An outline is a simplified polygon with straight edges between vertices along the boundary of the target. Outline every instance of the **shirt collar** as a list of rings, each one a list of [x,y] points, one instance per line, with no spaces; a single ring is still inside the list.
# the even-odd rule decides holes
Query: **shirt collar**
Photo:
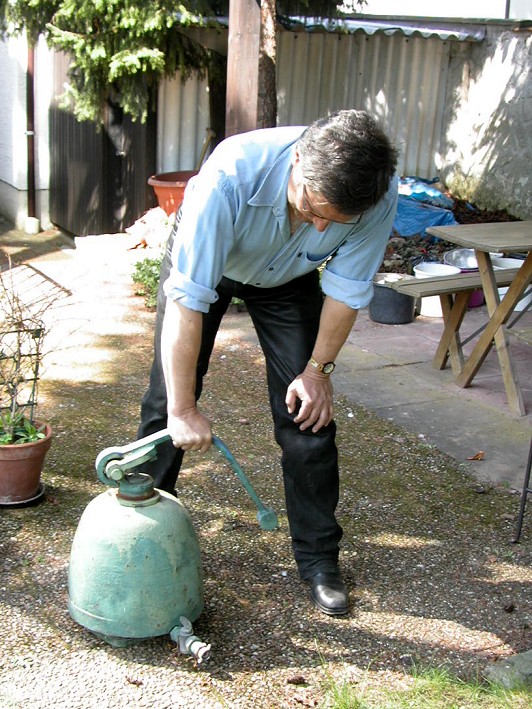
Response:
[[[288,203],[287,198],[288,183],[291,175],[293,157],[297,140],[284,149],[270,169],[255,192],[248,201],[249,206],[271,206],[276,216],[279,216],[287,212]]]

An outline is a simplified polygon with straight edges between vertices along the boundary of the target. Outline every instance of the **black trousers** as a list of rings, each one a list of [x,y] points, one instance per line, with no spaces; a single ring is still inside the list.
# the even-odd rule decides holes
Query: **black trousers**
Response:
[[[301,578],[305,579],[319,571],[332,571],[336,569],[338,558],[338,545],[343,533],[335,518],[339,492],[339,476],[334,422],[316,433],[300,431],[286,407],[285,398],[288,386],[303,370],[311,354],[316,338],[323,299],[319,283],[318,273],[314,272],[275,288],[258,288],[222,278],[217,290],[219,298],[204,316],[201,350],[198,361],[196,398],[199,398],[220,322],[234,296],[243,300],[252,319],[266,360],[268,388],[276,441],[282,449],[282,465],[287,511],[294,555]],[[161,361],[160,340],[166,300],[161,287],[169,273],[173,231],[161,269],[161,282],[158,295],[154,358],[148,388],[141,403],[141,422],[138,433],[139,439],[167,426],[167,397]],[[158,459],[141,467],[154,478],[155,486],[168,492],[174,491],[184,452],[168,442],[158,446]]]

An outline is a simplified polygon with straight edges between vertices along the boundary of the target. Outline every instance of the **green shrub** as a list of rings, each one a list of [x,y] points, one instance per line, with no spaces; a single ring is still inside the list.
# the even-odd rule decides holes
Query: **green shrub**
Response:
[[[132,276],[133,281],[140,287],[136,291],[137,295],[144,296],[147,308],[156,308],[157,291],[159,283],[160,269],[163,256],[155,258],[147,258],[135,264],[135,269]]]
[[[157,294],[159,283],[160,269],[163,256],[156,258],[147,258],[136,263],[132,278],[135,283],[139,286],[136,291],[136,294],[145,297],[146,306],[149,308],[156,308],[157,298]],[[231,302],[238,307],[238,311],[245,311],[245,307],[243,301],[237,298],[233,298]]]

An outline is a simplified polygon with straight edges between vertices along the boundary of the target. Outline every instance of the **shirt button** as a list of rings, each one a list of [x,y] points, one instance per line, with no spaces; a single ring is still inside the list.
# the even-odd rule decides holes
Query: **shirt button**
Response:
[[[302,252],[299,252],[297,255],[298,259],[299,258],[302,256]]]
[[[271,267],[268,269],[270,272],[274,270],[274,269],[275,268]]]
[[[261,285],[260,281],[259,283],[255,283],[255,286],[260,286]]]

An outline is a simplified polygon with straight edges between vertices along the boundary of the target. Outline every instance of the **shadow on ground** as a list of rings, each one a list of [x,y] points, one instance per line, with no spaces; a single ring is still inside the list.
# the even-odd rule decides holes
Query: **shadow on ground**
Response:
[[[9,621],[1,631],[3,670],[0,691],[22,706],[43,706],[53,691],[56,698],[69,694],[68,682],[58,689],[56,674],[83,683],[85,697],[99,696],[105,679],[106,707],[124,706],[124,697],[140,706],[186,706],[193,701],[204,706],[259,707],[294,706],[296,696],[319,701],[327,678],[357,682],[363,673],[367,681],[401,683],[413,665],[444,665],[460,676],[473,676],[488,662],[530,647],[530,548],[509,545],[517,500],[504,489],[480,488],[454,461],[392,424],[388,424],[349,401],[340,400],[337,409],[343,478],[339,515],[344,531],[341,563],[352,592],[353,607],[348,619],[330,620],[310,607],[304,585],[298,580],[291,555],[276,446],[273,442],[260,353],[254,345],[223,339],[216,348],[202,406],[215,421],[215,429],[247,471],[260,497],[278,511],[282,527],[274,532],[261,532],[255,517],[256,510],[234,474],[218,454],[190,456],[179,482],[179,496],[191,513],[200,538],[205,578],[205,611],[195,626],[196,634],[212,644],[213,659],[199,671],[190,659],[179,655],[167,636],[124,649],[111,648],[71,620],[67,611],[67,570],[71,540],[85,504],[102,490],[93,470],[94,456],[106,446],[128,442],[134,435],[139,400],[145,385],[150,348],[138,341],[145,333],[113,342],[112,363],[107,362],[105,382],[45,380],[43,411],[51,418],[56,435],[43,477],[48,491],[44,503],[32,508],[1,511],[3,614]]]
[[[28,258],[40,258],[48,256],[57,252],[63,249],[73,249],[75,242],[74,238],[65,233],[54,228],[51,228],[36,235],[24,235],[20,231],[13,229],[13,225],[0,219],[0,231],[1,251],[3,256],[11,256],[12,260],[17,263],[22,263],[28,260]]]
[[[519,499],[504,487],[480,486],[463,466],[400,427],[341,397],[337,402],[342,488],[338,513],[344,532],[340,562],[351,590],[352,610],[345,619],[329,619],[312,608],[294,567],[286,519],[278,449],[273,439],[262,357],[256,343],[234,337],[243,314],[228,317],[216,345],[201,404],[214,423],[214,431],[225,441],[252,481],[260,498],[277,511],[281,529],[265,533],[257,524],[256,509],[233,472],[217,452],[188,456],[177,491],[192,517],[200,540],[205,581],[205,609],[194,631],[212,646],[212,659],[203,668],[179,653],[167,635],[125,648],[113,648],[71,620],[67,608],[67,578],[70,547],[79,518],[89,501],[104,491],[94,472],[94,458],[104,448],[129,442],[135,437],[140,399],[146,385],[151,356],[153,313],[147,313],[131,284],[116,291],[116,279],[106,273],[86,292],[90,302],[73,335],[53,356],[42,383],[41,413],[54,425],[54,441],[44,468],[45,500],[35,507],[0,510],[1,625],[0,630],[0,706],[37,708],[50,706],[103,707],[274,707],[319,706],[330,680],[374,687],[405,687],[414,667],[443,665],[459,677],[476,677],[487,663],[530,648],[532,616],[530,604],[531,552],[529,544],[510,545]]]

